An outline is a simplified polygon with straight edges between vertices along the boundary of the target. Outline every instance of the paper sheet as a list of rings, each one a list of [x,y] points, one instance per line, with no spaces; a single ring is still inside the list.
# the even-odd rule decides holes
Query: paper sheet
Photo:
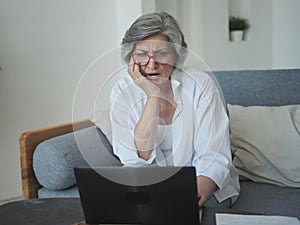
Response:
[[[299,219],[295,217],[275,216],[254,215],[230,214],[227,214],[217,213],[216,216],[216,224],[219,225],[248,225],[252,224],[259,225],[300,225]]]

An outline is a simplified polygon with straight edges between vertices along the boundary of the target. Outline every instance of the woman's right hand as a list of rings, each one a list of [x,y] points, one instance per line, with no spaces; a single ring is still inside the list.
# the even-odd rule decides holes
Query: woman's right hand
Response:
[[[128,72],[129,74],[137,85],[144,91],[148,98],[149,97],[159,97],[160,95],[160,89],[159,87],[144,76],[142,74],[140,71],[140,66],[137,64],[133,62],[132,57],[131,59],[128,68]]]

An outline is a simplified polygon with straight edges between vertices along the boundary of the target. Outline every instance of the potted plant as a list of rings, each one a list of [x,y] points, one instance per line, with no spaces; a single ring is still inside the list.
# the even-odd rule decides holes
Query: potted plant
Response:
[[[250,25],[247,19],[244,18],[231,16],[229,19],[229,23],[230,39],[232,41],[240,41],[244,40],[245,32],[245,31],[249,29]]]

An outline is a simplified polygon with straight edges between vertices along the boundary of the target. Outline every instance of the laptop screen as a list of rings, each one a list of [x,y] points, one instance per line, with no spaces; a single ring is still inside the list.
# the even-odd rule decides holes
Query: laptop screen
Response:
[[[86,223],[91,224],[135,224],[168,225],[199,224],[199,217],[198,198],[195,171],[194,167],[100,167],[96,168],[75,168],[75,173]]]

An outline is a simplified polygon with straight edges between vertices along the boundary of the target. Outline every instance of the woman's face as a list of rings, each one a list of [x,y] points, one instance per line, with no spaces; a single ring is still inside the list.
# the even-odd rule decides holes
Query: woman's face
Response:
[[[148,79],[158,84],[170,79],[170,77],[173,71],[174,57],[173,53],[170,48],[170,45],[166,36],[162,35],[154,35],[143,40],[137,43],[133,52],[132,57],[135,63],[140,66],[140,72]]]

